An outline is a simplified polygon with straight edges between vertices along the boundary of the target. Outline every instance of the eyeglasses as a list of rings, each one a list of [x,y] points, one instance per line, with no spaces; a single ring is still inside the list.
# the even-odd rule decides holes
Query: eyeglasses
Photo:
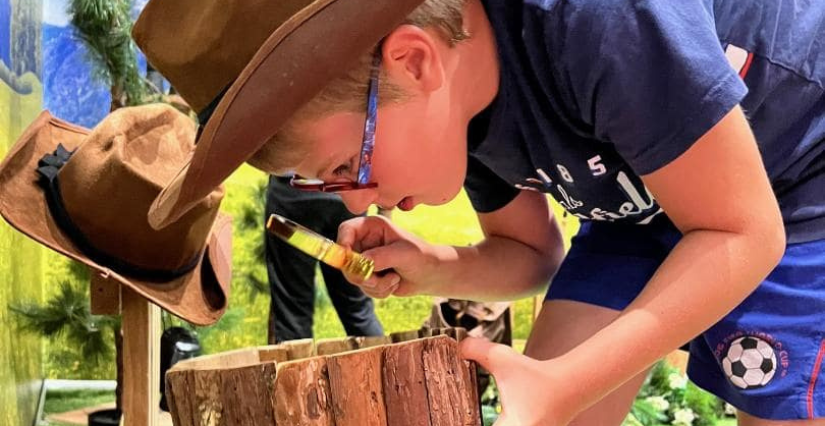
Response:
[[[369,182],[371,171],[373,151],[374,147],[377,116],[378,92],[378,83],[381,63],[382,59],[380,45],[374,53],[367,98],[366,116],[357,177],[356,182],[348,182],[326,183],[320,180],[302,178],[296,175],[290,180],[290,185],[301,190],[319,192],[339,192],[357,190],[377,187],[379,184]]]

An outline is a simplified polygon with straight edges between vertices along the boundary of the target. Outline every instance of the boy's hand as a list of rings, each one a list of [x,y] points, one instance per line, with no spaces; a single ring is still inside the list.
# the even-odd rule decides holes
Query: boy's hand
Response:
[[[583,408],[571,396],[567,390],[575,385],[570,381],[576,378],[565,374],[565,370],[552,361],[538,361],[519,354],[508,346],[492,343],[484,339],[466,338],[459,346],[463,358],[477,362],[494,376],[502,404],[502,412],[494,426],[566,426]]]
[[[431,245],[394,225],[382,216],[370,216],[351,219],[340,224],[337,243],[361,253],[375,262],[375,273],[367,281],[359,281],[347,277],[350,281],[359,286],[368,296],[376,298],[384,298],[394,294],[401,296],[407,296],[426,292],[425,283],[431,281],[433,267],[437,262]]]

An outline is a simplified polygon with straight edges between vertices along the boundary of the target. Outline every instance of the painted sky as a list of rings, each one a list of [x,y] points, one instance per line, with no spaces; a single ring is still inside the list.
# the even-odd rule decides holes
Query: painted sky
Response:
[[[10,22],[11,13],[9,0],[0,0],[0,61],[3,61],[7,67],[10,67]]]
[[[66,12],[68,0],[43,0],[43,22],[47,24],[60,27],[67,26],[69,23],[70,16]]]
[[[53,115],[86,127],[93,127],[108,113],[110,100],[109,88],[103,79],[95,77],[89,62],[89,57],[85,46],[77,40],[69,23],[71,17],[65,13],[69,0],[43,0],[44,23],[43,27],[44,89],[44,107],[51,111]],[[133,0],[133,15],[135,19],[148,0]],[[145,69],[145,60],[140,54],[138,60],[140,69]]]
[[[69,25],[70,16],[66,12],[68,0],[43,0],[43,22],[51,25],[61,27]],[[136,18],[139,13],[149,0],[133,0],[132,15]],[[8,0],[0,0],[0,7],[4,2],[8,4]]]

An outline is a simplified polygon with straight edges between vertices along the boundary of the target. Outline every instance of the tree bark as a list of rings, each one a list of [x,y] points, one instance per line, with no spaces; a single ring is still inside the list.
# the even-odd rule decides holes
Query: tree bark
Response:
[[[388,425],[397,426],[430,426],[429,405],[422,354],[424,350],[424,340],[416,340],[409,342],[392,345],[387,347],[384,352],[384,367],[383,382],[385,402],[387,407],[387,419]]]
[[[331,340],[319,343],[316,351],[311,350],[312,342],[306,341],[236,351],[183,361],[171,369],[167,375],[167,393],[174,424],[178,426],[225,425],[288,426],[481,426],[475,365],[459,358],[457,340],[464,334],[459,330],[437,330],[441,335],[356,350],[351,348],[379,344],[388,340],[355,338]],[[335,352],[340,349],[344,352],[294,360],[298,357],[315,353]]]
[[[384,401],[382,381],[382,347],[329,356],[327,360],[332,406],[335,416],[335,426],[387,426],[386,409]]]
[[[298,425],[303,426],[336,426],[331,406],[329,381],[327,375],[327,364],[325,359],[318,357],[299,362],[291,362],[280,365],[277,371],[275,399],[275,410],[276,424],[280,426]]]

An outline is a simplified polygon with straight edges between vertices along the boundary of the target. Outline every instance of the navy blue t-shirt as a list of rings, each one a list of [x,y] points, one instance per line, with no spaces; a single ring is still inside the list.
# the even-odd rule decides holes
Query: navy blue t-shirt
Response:
[[[524,188],[549,193],[572,214],[584,220],[617,221],[646,224],[664,213],[639,178],[672,162],[740,103],[751,123],[786,223],[789,243],[825,239],[825,2],[754,0],[482,0],[495,32],[500,61],[501,86],[495,101],[471,122],[469,133],[469,166],[465,185],[476,211],[489,212],[503,207]]]

